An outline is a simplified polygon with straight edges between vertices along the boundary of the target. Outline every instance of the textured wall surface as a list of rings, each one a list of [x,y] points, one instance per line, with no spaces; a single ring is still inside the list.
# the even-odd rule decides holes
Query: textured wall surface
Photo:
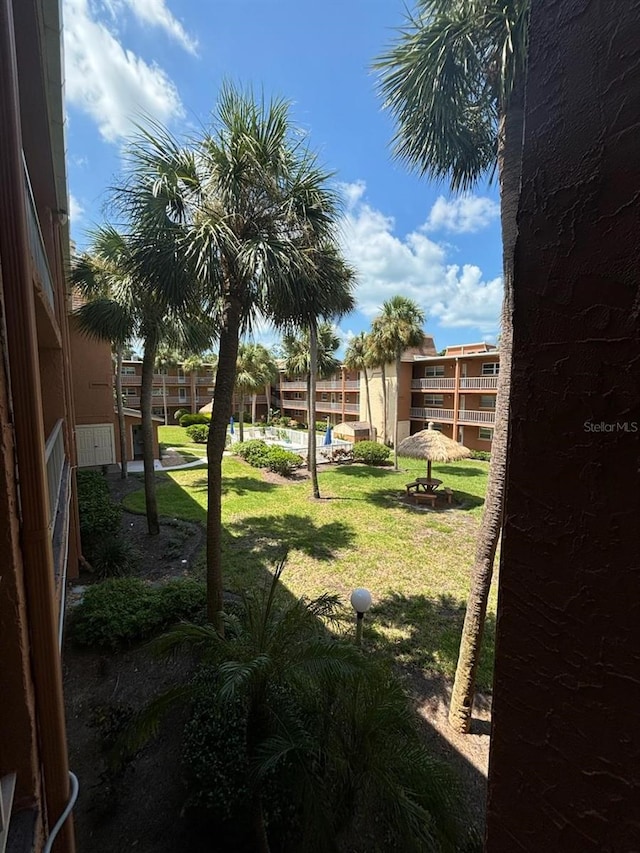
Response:
[[[522,185],[515,273],[515,336],[510,451],[500,585],[493,732],[490,762],[487,850],[491,853],[574,853],[640,851],[640,98],[640,2],[615,4],[586,0],[533,0]]]

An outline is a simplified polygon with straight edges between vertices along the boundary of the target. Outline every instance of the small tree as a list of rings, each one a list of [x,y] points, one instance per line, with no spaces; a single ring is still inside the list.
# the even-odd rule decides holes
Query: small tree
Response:
[[[344,358],[344,365],[347,369],[361,372],[364,376],[367,414],[370,428],[369,433],[370,440],[374,440],[371,404],[368,373],[369,361],[369,351],[367,341],[367,336],[365,332],[362,332],[351,339]]]

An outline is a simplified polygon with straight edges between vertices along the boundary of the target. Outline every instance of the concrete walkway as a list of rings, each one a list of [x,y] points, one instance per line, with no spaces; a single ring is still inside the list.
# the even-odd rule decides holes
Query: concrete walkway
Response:
[[[199,466],[207,463],[207,459],[203,458],[179,465],[164,467],[159,460],[154,460],[154,469],[157,471],[168,471],[186,469]],[[128,462],[127,469],[129,473],[142,473],[144,469],[144,465],[142,460],[136,460]]]

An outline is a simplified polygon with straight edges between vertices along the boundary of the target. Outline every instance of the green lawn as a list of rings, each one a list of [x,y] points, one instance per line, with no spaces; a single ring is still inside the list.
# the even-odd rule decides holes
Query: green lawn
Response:
[[[186,429],[179,426],[160,426],[158,429],[159,442],[163,450],[169,448],[174,448],[184,457],[186,462],[206,457],[206,445],[193,442],[186,433]]]
[[[308,481],[283,485],[266,482],[261,472],[232,456],[223,461],[224,587],[239,591],[264,580],[269,566],[287,548],[290,554],[283,579],[292,594],[313,596],[326,591],[341,594],[346,604],[352,588],[363,585],[372,591],[374,607],[366,622],[365,637],[401,661],[453,676],[468,587],[468,578],[487,478],[487,463],[469,461],[433,466],[433,473],[452,489],[461,506],[444,512],[408,507],[398,499],[406,482],[424,473],[424,463],[402,459],[402,471],[349,465],[319,472],[320,488],[325,501],[311,501]],[[206,501],[206,471],[205,467],[167,473],[157,492],[159,509],[162,514],[205,523]],[[491,596],[479,681],[482,688],[490,686],[493,651],[495,592]],[[126,506],[141,513],[145,508],[142,491],[127,497]],[[170,432],[169,446],[181,447],[174,435],[180,428],[167,427],[160,432]]]

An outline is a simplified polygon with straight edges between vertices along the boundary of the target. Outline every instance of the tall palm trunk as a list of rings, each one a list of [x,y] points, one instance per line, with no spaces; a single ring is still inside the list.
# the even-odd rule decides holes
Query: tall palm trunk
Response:
[[[367,369],[365,365],[364,370],[364,375],[365,387],[366,399],[367,413],[369,424],[369,439],[373,441],[373,426],[371,404],[369,384]]]
[[[118,420],[119,438],[121,465],[121,479],[127,479],[128,474],[127,463],[127,457],[126,430],[123,398],[122,377],[123,349],[123,345],[116,345],[116,376],[115,380],[116,392],[116,407]]]
[[[192,413],[197,412],[197,371],[193,370],[190,373],[190,379],[191,401],[191,409]]]
[[[265,387],[265,393],[267,409],[267,422],[271,422],[271,384],[266,382]]]
[[[310,344],[308,388],[309,406],[308,445],[308,469],[311,475],[313,498],[320,499],[319,486],[317,472],[315,419],[316,421],[316,388],[318,351],[317,330],[316,325],[312,321],[309,331],[309,340]]]
[[[142,424],[144,480],[147,526],[149,535],[158,535],[160,531],[159,526],[155,484],[154,456],[153,447],[152,392],[153,385],[154,367],[158,343],[157,331],[152,331],[145,336],[141,384],[141,400],[140,404]]]
[[[475,688],[475,684],[495,555],[502,527],[508,438],[508,423],[513,337],[513,263],[517,229],[516,218],[520,187],[523,122],[523,99],[524,79],[512,93],[508,110],[501,122],[499,139],[498,162],[500,177],[501,214],[503,249],[504,293],[501,316],[500,369],[497,390],[495,418],[490,465],[484,511],[478,538],[453,690],[448,723],[457,731],[464,733],[469,732]]]
[[[221,614],[223,607],[222,538],[221,502],[222,498],[222,460],[226,442],[227,426],[231,417],[239,342],[241,306],[238,300],[229,298],[219,340],[219,356],[215,381],[215,389],[207,445],[208,477],[208,504],[206,537],[207,557],[207,617],[220,633],[224,634],[224,626]]]
[[[383,402],[383,444],[387,444],[387,397],[386,374],[385,366],[383,363],[381,366],[382,394]]]
[[[251,404],[252,408],[251,410],[252,422],[255,426],[257,419],[257,392],[252,393],[252,399]]]
[[[238,410],[239,441],[242,443],[244,442],[244,393],[241,389],[240,396],[240,400]]]
[[[399,397],[400,381],[401,359],[401,354],[396,356],[396,384],[395,382],[396,391],[394,423],[394,470],[399,471],[398,458],[398,450],[399,416]]]

